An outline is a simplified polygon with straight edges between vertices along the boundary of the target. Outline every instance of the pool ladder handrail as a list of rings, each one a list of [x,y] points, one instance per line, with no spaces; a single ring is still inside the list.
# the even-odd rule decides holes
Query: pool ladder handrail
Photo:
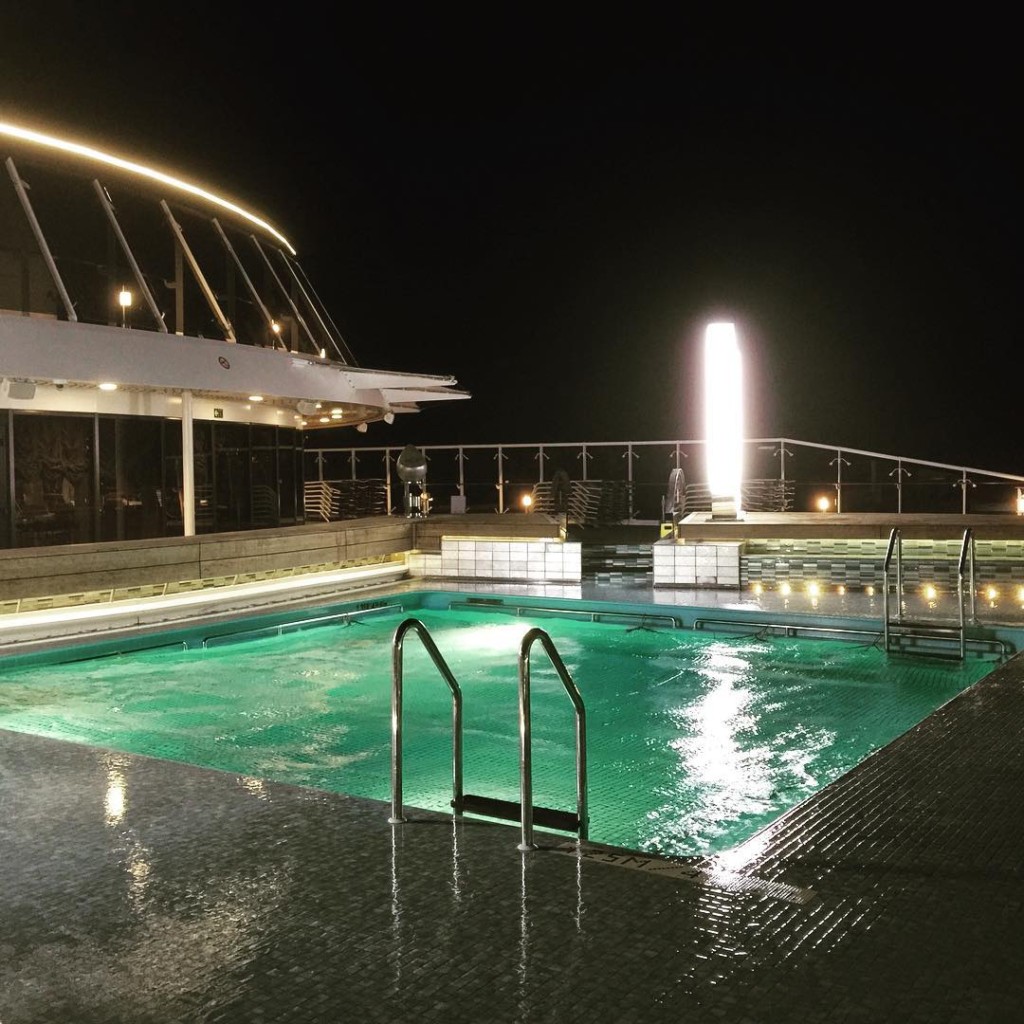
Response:
[[[549,635],[540,628],[531,628],[521,640],[518,663],[520,757],[520,803],[463,793],[462,695],[458,683],[423,623],[413,617],[402,622],[396,630],[392,644],[393,666],[392,704],[392,794],[390,824],[400,824],[407,820],[403,813],[402,709],[403,701],[403,646],[406,633],[415,630],[453,694],[453,813],[460,818],[465,811],[508,820],[519,819],[521,827],[520,851],[536,849],[533,839],[534,820],[560,830],[577,832],[580,842],[586,841],[590,832],[587,796],[586,719],[582,697]],[[534,808],[532,796],[532,718],[530,704],[530,653],[537,640],[541,642],[573,705],[575,714],[577,808],[575,814],[548,808]]]
[[[533,826],[535,810],[532,798],[532,728],[530,702],[530,653],[535,642],[541,642],[573,705],[575,716],[577,809],[575,821],[569,819],[567,823],[577,831],[580,842],[586,842],[589,832],[589,818],[587,794],[586,719],[585,707],[581,695],[548,633],[539,627],[533,627],[525,634],[521,642],[518,661],[519,695],[521,840],[518,849],[525,852],[535,848],[533,840]]]
[[[957,578],[959,658],[964,661],[966,654],[966,634],[967,614],[965,605],[969,605],[971,624],[976,623],[975,588],[976,562],[975,541],[972,527],[964,529],[957,567]],[[902,623],[902,540],[901,531],[898,527],[892,529],[883,563],[883,622],[884,648],[886,652],[891,650],[889,600],[891,563],[895,554],[896,566],[896,588],[897,608],[894,620],[896,624]],[[966,596],[964,584],[965,574],[970,578]]]
[[[960,641],[960,657],[962,661],[965,657],[965,650],[966,644],[964,578],[966,570],[969,574],[969,587],[970,619],[971,623],[976,623],[975,588],[975,542],[972,528],[968,527],[964,530],[960,555],[958,560],[957,577]]]
[[[463,759],[462,694],[457,680],[438,649],[425,625],[415,617],[403,621],[396,630],[392,642],[392,658],[393,674],[391,712],[392,747],[391,754],[391,815],[388,820],[392,825],[407,821],[403,813],[403,757],[402,753],[403,709],[403,648],[406,634],[412,630],[416,633],[451,691],[453,702],[452,784],[453,788],[452,808],[455,816],[461,816],[463,809]]]

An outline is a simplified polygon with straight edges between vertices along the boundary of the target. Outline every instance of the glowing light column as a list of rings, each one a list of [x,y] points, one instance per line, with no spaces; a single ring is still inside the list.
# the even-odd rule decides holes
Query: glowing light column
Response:
[[[743,440],[742,365],[735,327],[733,323],[722,322],[708,324],[705,334],[705,401],[707,478],[712,500],[712,519],[737,519],[742,517],[741,495]]]

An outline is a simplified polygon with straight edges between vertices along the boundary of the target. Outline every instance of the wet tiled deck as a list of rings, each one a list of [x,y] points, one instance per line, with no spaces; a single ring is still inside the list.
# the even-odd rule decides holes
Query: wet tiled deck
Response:
[[[393,830],[383,804],[9,732],[0,732],[0,1020],[5,1024],[120,1022],[565,1021],[612,1022],[1019,1021],[1024,986],[1018,967],[1024,958],[1024,662],[1013,660],[717,863],[658,872],[664,864],[594,852],[583,858],[548,847],[521,855],[513,828],[423,815]]]

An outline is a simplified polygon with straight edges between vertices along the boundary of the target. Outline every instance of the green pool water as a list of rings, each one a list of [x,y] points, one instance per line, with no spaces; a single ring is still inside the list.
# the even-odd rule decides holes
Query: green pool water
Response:
[[[517,657],[522,636],[534,625],[547,630],[583,695],[587,711],[591,840],[671,855],[713,854],[736,844],[906,730],[993,668],[993,662],[893,658],[874,647],[844,641],[729,636],[487,612],[417,609],[459,682],[464,696],[464,771],[466,792],[518,801]],[[391,638],[408,613],[394,611],[353,622],[201,649],[168,649],[0,672],[0,727],[382,800],[390,799]],[[405,639],[405,805],[447,812],[451,797],[451,696],[415,634]],[[541,646],[535,645],[531,660],[535,803],[550,807],[575,809],[574,729],[571,705]]]

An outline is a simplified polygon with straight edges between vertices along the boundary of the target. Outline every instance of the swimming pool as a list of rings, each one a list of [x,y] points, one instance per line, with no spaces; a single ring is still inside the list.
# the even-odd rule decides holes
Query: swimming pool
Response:
[[[7,663],[0,678],[0,727],[181,761],[239,774],[389,800],[391,640],[397,626],[412,613],[428,628],[463,690],[465,787],[468,791],[514,802],[519,796],[517,658],[521,637],[534,625],[548,632],[583,695],[587,710],[591,840],[668,855],[702,855],[728,849],[849,769],[991,670],[996,662],[979,658],[955,661],[887,656],[870,642],[680,630],[660,616],[600,622],[570,614],[553,617],[540,608],[471,605],[451,593],[437,599],[403,593],[400,604],[384,601],[309,611],[297,622],[259,618],[211,631],[170,632],[136,641],[151,648],[125,653],[113,642]],[[420,644],[405,644],[405,805],[445,812],[451,800],[451,695]],[[575,808],[574,729],[571,706],[549,661],[535,656],[532,669],[534,802],[546,807]]]

